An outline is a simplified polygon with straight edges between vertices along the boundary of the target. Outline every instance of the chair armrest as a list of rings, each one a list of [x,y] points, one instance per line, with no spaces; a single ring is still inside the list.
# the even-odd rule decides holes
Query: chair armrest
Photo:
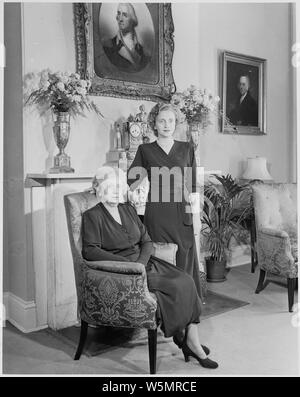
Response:
[[[127,274],[131,275],[136,274],[145,275],[146,273],[145,267],[143,264],[135,262],[131,262],[109,261],[90,261],[84,260],[84,262],[88,268],[95,270],[99,270],[108,272],[113,273]]]
[[[259,230],[258,232],[268,235],[271,237],[288,238],[289,238],[289,236],[287,232],[282,230],[269,228],[265,227],[260,229]]]
[[[265,270],[285,277],[297,277],[297,266],[291,250],[291,245],[289,236],[286,232],[270,228],[262,228],[257,231],[257,250],[259,266]]]
[[[157,302],[154,296],[149,292],[147,284],[147,278],[145,266],[139,263],[131,262],[103,261],[84,261],[84,265],[85,269],[81,293],[83,297],[80,309],[80,314],[81,318],[90,323],[110,326],[153,329],[157,327],[156,314],[157,306]]]

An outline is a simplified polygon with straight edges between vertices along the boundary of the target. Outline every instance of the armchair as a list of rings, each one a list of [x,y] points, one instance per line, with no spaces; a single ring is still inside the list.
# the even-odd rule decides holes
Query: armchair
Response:
[[[265,288],[266,284],[265,280],[267,272],[287,278],[288,294],[288,307],[290,312],[293,312],[294,294],[296,285],[298,270],[297,233],[297,184],[257,184],[252,185],[257,237],[257,246],[258,264],[260,268],[260,274],[258,284],[255,292],[257,294]]]
[[[88,192],[68,194],[64,198],[70,242],[72,252],[78,303],[78,314],[81,320],[80,340],[74,359],[78,361],[83,350],[88,330],[88,324],[117,327],[138,328],[146,328],[148,332],[150,374],[156,373],[156,355],[157,325],[156,316],[157,304],[154,294],[150,293],[147,287],[146,271],[144,265],[134,262],[88,261],[84,260],[81,254],[82,245],[81,236],[81,226],[82,214],[97,203],[95,196]]]
[[[150,293],[147,286],[147,278],[144,264],[133,262],[103,261],[88,261],[83,258],[81,253],[82,247],[81,224],[83,212],[97,204],[95,195],[87,192],[69,194],[64,197],[64,201],[70,242],[73,259],[78,305],[78,316],[81,321],[80,341],[74,359],[78,361],[83,350],[87,335],[89,325],[134,328],[144,328],[148,330],[148,338],[150,373],[155,375],[156,371],[157,323],[156,313],[157,309],[157,302],[154,294]],[[171,260],[176,257],[177,246],[173,244],[159,244],[154,244],[155,256],[166,258],[166,254]]]

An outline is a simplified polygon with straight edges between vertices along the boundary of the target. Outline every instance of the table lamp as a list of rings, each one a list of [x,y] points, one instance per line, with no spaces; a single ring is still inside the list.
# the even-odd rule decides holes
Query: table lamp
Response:
[[[256,181],[269,182],[273,181],[273,179],[268,171],[267,166],[267,162],[266,158],[262,157],[257,157],[253,158],[248,158],[247,161],[247,166],[245,171],[241,178],[244,180]]]

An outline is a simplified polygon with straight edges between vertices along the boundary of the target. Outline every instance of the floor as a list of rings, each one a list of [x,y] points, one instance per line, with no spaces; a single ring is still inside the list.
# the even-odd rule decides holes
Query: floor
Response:
[[[271,283],[258,295],[254,294],[258,276],[258,272],[251,274],[249,265],[232,268],[228,274],[226,282],[215,284],[209,284],[209,288],[220,293],[249,302],[250,304],[234,310],[207,319],[202,322],[200,328],[201,341],[211,348],[211,358],[219,362],[219,368],[215,370],[203,369],[195,360],[185,364],[181,351],[171,342],[158,344],[157,374],[176,375],[288,375],[294,376],[299,374],[299,313],[289,313],[287,309],[287,290],[279,284]],[[53,337],[44,331],[28,334],[23,334],[11,325],[6,326],[3,336],[3,373],[9,374],[148,374],[148,355],[146,346],[138,346],[133,349],[117,347],[96,357],[88,357],[83,354],[79,361],[73,362],[74,348]],[[298,322],[298,328],[294,325]]]

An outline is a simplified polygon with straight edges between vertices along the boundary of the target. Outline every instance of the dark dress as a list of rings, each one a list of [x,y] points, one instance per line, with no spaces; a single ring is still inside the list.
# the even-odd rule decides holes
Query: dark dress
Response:
[[[201,305],[193,279],[184,272],[173,265],[152,255],[153,245],[144,225],[140,220],[134,207],[127,203],[118,205],[122,225],[116,221],[101,202],[84,213],[82,223],[82,237],[83,241],[82,254],[85,259],[91,261],[107,260],[118,261],[132,261],[142,263],[146,266],[148,289],[156,295],[159,307],[158,311],[162,329],[166,337],[172,336],[177,332],[183,330],[189,323],[196,323],[200,322]]]
[[[188,142],[175,141],[168,155],[156,142],[148,144],[143,144],[139,146],[135,157],[130,167],[128,174],[128,182],[132,189],[138,186],[139,182],[144,176],[148,176],[150,187],[145,211],[144,220],[147,230],[153,242],[167,242],[176,243],[178,247],[176,259],[177,267],[183,270],[193,278],[200,298],[203,296],[201,289],[199,268],[194,235],[192,214],[188,212],[189,206],[186,193],[196,191],[196,162],[192,145]],[[157,170],[162,170],[162,166],[166,170],[171,170],[175,177],[169,178],[170,188],[170,198],[168,201],[165,193],[168,193],[167,184],[167,176],[165,179],[156,177]],[[141,167],[140,177],[136,177],[134,167]],[[186,173],[186,180],[183,177]]]

